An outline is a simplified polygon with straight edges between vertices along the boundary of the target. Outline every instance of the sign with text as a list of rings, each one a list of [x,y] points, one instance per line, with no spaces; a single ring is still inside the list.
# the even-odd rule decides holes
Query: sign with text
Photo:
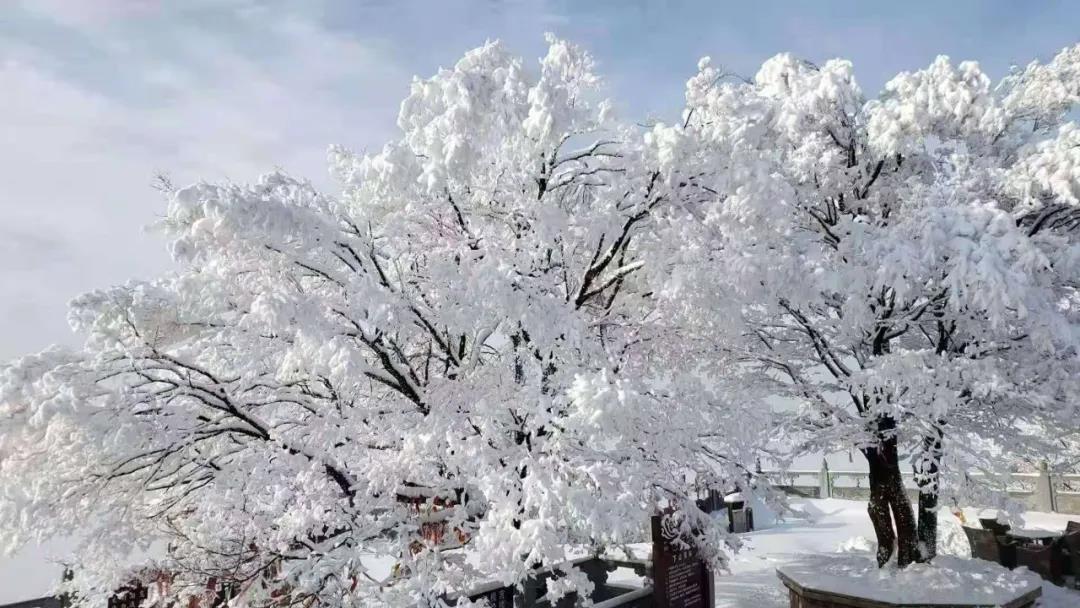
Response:
[[[662,525],[662,516],[657,515],[652,517],[654,599],[656,608],[714,608],[714,601],[712,583],[712,573],[705,561],[700,558],[692,547],[681,545],[674,539],[666,537]]]

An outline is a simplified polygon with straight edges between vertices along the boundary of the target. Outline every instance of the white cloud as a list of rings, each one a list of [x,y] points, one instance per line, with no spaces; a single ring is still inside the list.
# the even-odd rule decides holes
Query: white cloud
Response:
[[[179,184],[200,179],[245,181],[277,166],[327,185],[324,150],[337,142],[357,148],[376,146],[392,135],[398,100],[406,93],[410,77],[368,44],[329,31],[312,17],[295,11],[232,10],[222,13],[230,28],[205,28],[180,14],[164,15],[161,3],[112,0],[101,2],[34,1],[34,17],[94,46],[82,55],[105,57],[105,66],[82,63],[59,51],[56,40],[0,40],[0,141],[0,210],[5,220],[0,236],[0,337],[0,361],[57,342],[73,342],[65,321],[66,301],[81,292],[138,277],[150,277],[170,267],[162,242],[140,230],[159,216],[164,204],[150,186],[154,173],[165,170]]]
[[[24,11],[68,25],[78,27],[97,27],[122,18],[129,18],[155,10],[161,3],[155,0],[15,0],[15,4]]]

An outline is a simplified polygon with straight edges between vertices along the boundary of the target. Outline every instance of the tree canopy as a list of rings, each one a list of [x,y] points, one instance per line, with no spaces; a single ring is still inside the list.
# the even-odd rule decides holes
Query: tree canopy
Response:
[[[898,449],[912,456],[921,493],[922,558],[933,557],[933,522],[941,473],[962,476],[971,467],[1011,471],[1016,459],[1061,450],[1060,438],[1076,432],[1078,365],[1078,267],[1080,140],[1070,113],[1080,99],[1080,46],[1064,49],[1048,63],[1017,68],[995,86],[973,61],[955,65],[941,56],[924,70],[896,75],[877,98],[865,99],[848,61],[832,59],[819,67],[784,53],[768,60],[750,82],[730,78],[705,59],[687,86],[683,125],[655,127],[646,137],[667,183],[688,184],[670,239],[695,244],[676,295],[686,310],[683,318],[722,344],[746,387],[766,384],[766,392],[795,401],[799,406],[780,436],[784,452],[859,448],[869,460],[872,486],[882,489],[882,511],[871,506],[885,561],[892,551],[888,527],[910,528],[914,520],[899,477]],[[916,559],[913,536],[901,529],[900,564]]]
[[[656,509],[675,509],[704,551],[719,563],[725,535],[694,506],[694,483],[737,476],[748,441],[732,441],[722,419],[730,414],[708,359],[692,357],[683,336],[657,309],[644,268],[664,261],[650,256],[646,227],[668,202],[656,171],[643,171],[641,137],[612,120],[587,54],[554,37],[536,72],[494,42],[467,53],[453,68],[414,82],[398,116],[402,136],[376,153],[359,156],[335,147],[329,161],[342,190],[333,197],[280,172],[248,185],[200,183],[171,192],[161,229],[180,268],[173,274],[86,294],[72,304],[72,325],[88,337],[81,351],[48,350],[4,369],[0,448],[3,458],[4,525],[17,529],[16,542],[77,528],[82,543],[75,583],[106,594],[133,573],[108,555],[140,552],[147,572],[169,572],[174,595],[205,593],[207,577],[236,584],[253,604],[285,594],[299,602],[407,605],[494,578],[515,583],[533,569],[560,566],[575,550],[616,545],[638,539]],[[387,558],[401,562],[394,579],[370,575],[366,564]],[[444,538],[426,538],[423,523],[444,525]],[[456,537],[467,544],[468,554],[444,546]]]

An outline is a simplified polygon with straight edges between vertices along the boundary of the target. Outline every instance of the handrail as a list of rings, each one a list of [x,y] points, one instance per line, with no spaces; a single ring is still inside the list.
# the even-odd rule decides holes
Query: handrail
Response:
[[[1015,496],[1023,496],[1034,502],[1033,509],[1049,512],[1059,512],[1058,497],[1069,497],[1071,503],[1074,496],[1080,496],[1080,473],[1052,473],[1044,463],[1037,472],[1014,472],[998,473],[983,471],[970,472],[966,474],[969,478],[993,483]],[[823,463],[821,469],[780,469],[757,471],[759,475],[775,486],[803,490],[816,489],[818,498],[832,498],[834,494],[864,489],[869,485],[869,471],[842,470],[836,471],[829,469],[827,463]],[[904,488],[910,491],[917,489],[917,475],[912,471],[900,471]]]
[[[773,475],[783,477],[791,477],[803,475],[812,476],[818,476],[821,470],[799,469],[792,469],[790,470],[783,470],[761,471],[757,474],[767,476]],[[829,474],[835,476],[854,476],[863,477],[868,476],[868,471],[840,470],[834,470],[830,469]],[[1057,473],[1051,473],[1051,477],[1058,479],[1075,480],[1080,481],[1080,474],[1068,473],[1059,474]],[[1033,478],[1037,478],[1042,474],[1037,472],[1014,472],[1006,474],[1012,477]],[[981,472],[972,472],[967,475],[974,477],[982,477],[988,474]],[[905,477],[913,477],[915,473],[907,471],[901,471],[901,475]]]
[[[587,562],[595,560],[611,563],[617,567],[627,567],[636,571],[641,568],[651,568],[651,561],[624,559],[626,560],[607,559],[597,555],[586,555],[564,561],[544,569],[536,568],[531,571],[530,577],[539,577],[554,576],[557,571],[578,566]],[[447,600],[456,600],[462,597],[469,597],[488,592],[507,585],[499,581],[489,581],[480,584],[470,589],[447,593],[445,596]]]
[[[593,608],[614,608],[621,606],[627,602],[642,598],[649,597],[653,592],[653,586],[646,586],[642,588],[628,593],[626,593],[598,603],[593,604]]]

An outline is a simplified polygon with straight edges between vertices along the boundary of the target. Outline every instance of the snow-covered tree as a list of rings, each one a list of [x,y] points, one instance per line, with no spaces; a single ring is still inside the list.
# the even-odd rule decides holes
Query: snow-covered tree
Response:
[[[932,558],[942,475],[963,477],[969,468],[991,468],[993,462],[1051,449],[1059,435],[1077,432],[1080,331],[1078,283],[1080,218],[1080,126],[1068,119],[1080,98],[1080,46],[1062,50],[1051,62],[1015,69],[995,86],[973,61],[955,65],[942,56],[924,70],[896,75],[877,99],[864,99],[849,62],[835,59],[818,66],[782,53],[766,62],[751,81],[731,77],[704,59],[688,84],[682,124],[656,126],[647,136],[666,188],[677,188],[679,214],[669,214],[669,240],[686,243],[666,295],[703,336],[711,335],[748,387],[795,401],[782,440],[805,451],[858,447],[870,465],[870,509],[883,565],[896,550],[900,565]],[[919,487],[918,521],[901,484],[902,454],[911,458]]]
[[[251,185],[201,183],[171,192],[162,229],[180,269],[163,277],[89,293],[72,303],[71,322],[87,339],[81,350],[49,349],[3,369],[0,410],[0,523],[11,546],[72,533],[80,543],[75,580],[82,598],[108,592],[134,575],[167,580],[170,598],[205,595],[208,581],[230,585],[251,605],[287,600],[334,605],[415,605],[482,580],[520,581],[532,569],[560,565],[573,547],[601,547],[635,539],[657,509],[670,509],[708,555],[720,561],[724,537],[694,505],[689,480],[733,478],[744,449],[722,432],[728,412],[707,367],[688,355],[683,334],[660,314],[645,278],[659,246],[644,246],[645,226],[669,203],[658,172],[646,170],[640,136],[612,121],[588,55],[553,37],[537,72],[493,42],[468,53],[453,67],[414,84],[398,115],[402,136],[370,156],[332,149],[332,171],[342,185],[339,195],[322,194],[307,182],[276,172]],[[395,577],[383,581],[374,571],[387,560],[399,562]]]

